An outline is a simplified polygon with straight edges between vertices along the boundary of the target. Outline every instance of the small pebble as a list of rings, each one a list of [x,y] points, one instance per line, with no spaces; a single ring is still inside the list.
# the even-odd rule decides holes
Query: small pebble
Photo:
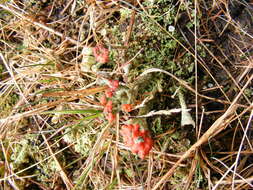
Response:
[[[211,88],[215,86],[211,83],[209,83],[207,84],[208,88]]]
[[[175,27],[171,25],[170,25],[168,29],[170,33],[171,32],[174,32],[175,31]]]

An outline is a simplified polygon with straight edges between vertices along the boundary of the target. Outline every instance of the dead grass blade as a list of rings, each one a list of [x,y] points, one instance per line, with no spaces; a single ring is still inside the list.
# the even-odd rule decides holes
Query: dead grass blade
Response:
[[[57,97],[74,96],[78,96],[76,95],[83,96],[90,95],[98,93],[106,90],[107,88],[108,90],[108,86],[100,86],[102,87],[97,87],[93,88],[80,90],[72,91],[57,92],[53,92],[45,93],[41,96],[46,97]]]

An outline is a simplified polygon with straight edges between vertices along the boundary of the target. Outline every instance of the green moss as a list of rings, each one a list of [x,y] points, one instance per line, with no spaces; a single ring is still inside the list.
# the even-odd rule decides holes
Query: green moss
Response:
[[[26,139],[22,139],[21,141],[17,143],[14,147],[13,152],[10,158],[13,162],[12,165],[14,169],[15,169],[19,168],[21,164],[28,163],[29,163],[28,154],[29,156],[29,151],[26,151],[29,149],[28,140]]]
[[[244,92],[245,95],[249,98],[251,98],[253,95],[253,88],[252,87],[250,88],[246,88]]]
[[[3,117],[7,117],[10,114],[13,109],[13,108],[17,102],[19,98],[19,96],[17,94],[13,93],[10,94],[4,97],[0,100],[0,117],[5,118]]]
[[[161,124],[161,117],[157,117],[153,122],[152,125],[152,129],[151,129],[154,134],[161,134],[164,130]]]
[[[91,149],[94,143],[96,136],[95,134],[91,134],[91,132],[88,132],[86,127],[82,125],[79,126],[66,129],[64,133],[65,135],[63,137],[64,141],[65,141],[70,144],[74,143],[74,150],[84,156],[88,156]]]
[[[192,16],[194,9],[192,2],[188,1],[181,4],[171,0],[156,0],[152,1],[147,1],[143,2],[143,6],[147,8],[147,13],[139,10],[136,15],[134,24],[127,50],[123,50],[120,48],[112,48],[110,56],[112,61],[123,63],[135,57],[136,58],[132,61],[129,78],[134,78],[142,73],[145,69],[153,67],[164,69],[189,82],[193,82],[192,74],[194,71],[194,59],[190,53],[185,52],[184,48],[180,48],[178,42],[184,43],[184,39],[181,35],[176,26],[179,15],[189,10]],[[131,18],[131,12],[127,9],[119,9],[120,17],[116,22],[114,18],[108,21],[108,22],[101,31],[103,31],[103,39],[114,46],[123,47],[127,32],[127,27]],[[167,32],[171,26],[175,27],[174,32]],[[201,56],[205,58],[205,52],[200,48]],[[111,66],[111,64],[107,66]]]
[[[24,169],[25,171],[21,174],[24,175],[36,175],[37,180],[43,184],[47,186],[50,186],[49,180],[54,176],[55,172],[59,171],[59,169],[53,158],[50,158],[50,153],[46,150],[42,150],[40,146],[41,142],[40,137],[36,134],[28,134],[24,136],[23,136],[21,140],[11,144],[11,149],[12,151],[10,159],[10,164],[11,164],[14,171],[20,171]],[[65,163],[66,163],[65,158],[62,153],[60,157],[57,154],[58,161],[62,164],[60,165],[64,167]],[[34,164],[38,164],[37,165],[27,170],[26,168],[27,168]],[[45,160],[42,162],[40,161]]]

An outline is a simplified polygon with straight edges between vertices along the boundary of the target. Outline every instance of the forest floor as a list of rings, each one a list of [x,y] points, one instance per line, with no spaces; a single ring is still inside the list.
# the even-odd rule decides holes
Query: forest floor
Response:
[[[253,106],[253,2],[249,0],[209,0],[205,1],[179,0],[42,0],[0,0],[0,172],[0,189],[30,190],[91,189],[149,190],[163,189],[170,190],[193,189],[253,189],[253,130],[252,126]]]

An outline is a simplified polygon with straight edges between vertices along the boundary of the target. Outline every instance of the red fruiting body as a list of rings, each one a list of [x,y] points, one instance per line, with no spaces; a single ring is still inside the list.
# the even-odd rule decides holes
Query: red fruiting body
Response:
[[[123,137],[124,143],[125,141],[126,146],[131,147],[134,143],[132,136],[133,125],[123,125],[122,127],[121,134]]]
[[[153,141],[149,135],[148,131],[142,128],[141,128],[139,124],[130,124],[128,125],[123,125],[121,131],[120,131],[124,141],[125,145],[129,147],[131,149],[132,153],[138,154],[138,156],[142,159],[144,159],[149,153],[152,148],[153,144]],[[119,81],[117,80],[109,80],[109,87],[110,88],[105,91],[105,95],[101,96],[100,100],[100,104],[104,106],[104,110],[105,118],[109,121],[107,122],[111,123],[115,122],[116,118],[116,116],[113,112],[113,103],[111,99],[113,95],[119,86]],[[127,112],[131,112],[133,108],[134,107],[130,104],[122,104],[121,107],[122,111]],[[98,46],[95,48],[100,48],[103,46]],[[97,52],[94,52],[94,55],[96,55]]]
[[[104,113],[111,113],[113,108],[113,104],[111,100],[109,100],[105,106],[104,109]]]
[[[109,123],[113,123],[115,121],[116,117],[116,115],[112,113],[113,109],[113,103],[110,99],[105,106],[104,109],[104,113],[107,115],[105,116]]]
[[[111,91],[116,91],[116,90],[119,86],[119,81],[117,80],[111,80],[110,79],[109,84]]]
[[[132,110],[133,109],[131,104],[122,104],[121,109],[123,110],[121,111],[127,112],[131,112]]]
[[[112,97],[114,93],[118,87],[119,85],[119,81],[117,80],[110,80],[109,83],[109,89],[105,91],[105,94],[107,98],[112,98]]]
[[[107,102],[106,96],[104,95],[102,95],[100,99],[100,101],[101,105],[105,106]]]
[[[101,63],[105,63],[109,61],[109,50],[104,47],[102,46],[104,45],[99,44],[93,48],[93,53],[95,58],[97,62]]]
[[[135,139],[135,143],[134,144],[131,148],[131,149],[133,153],[137,153],[141,159],[144,159],[145,156],[149,154],[149,152],[151,149],[153,145],[153,142],[151,138],[147,136],[143,137],[137,137],[139,138]]]
[[[105,96],[108,98],[112,98],[113,94],[113,93],[110,89],[105,91]]]
[[[113,123],[115,121],[116,117],[116,115],[112,113],[108,113],[107,117],[106,115],[106,119],[107,119],[109,123]]]
[[[125,141],[126,146],[130,147],[132,152],[138,154],[141,159],[144,159],[146,155],[148,155],[153,145],[153,140],[149,137],[148,132],[149,131],[144,130],[140,130],[140,125],[138,124],[131,125],[131,124],[129,125],[124,125],[122,128],[121,133],[123,137],[124,143]]]

